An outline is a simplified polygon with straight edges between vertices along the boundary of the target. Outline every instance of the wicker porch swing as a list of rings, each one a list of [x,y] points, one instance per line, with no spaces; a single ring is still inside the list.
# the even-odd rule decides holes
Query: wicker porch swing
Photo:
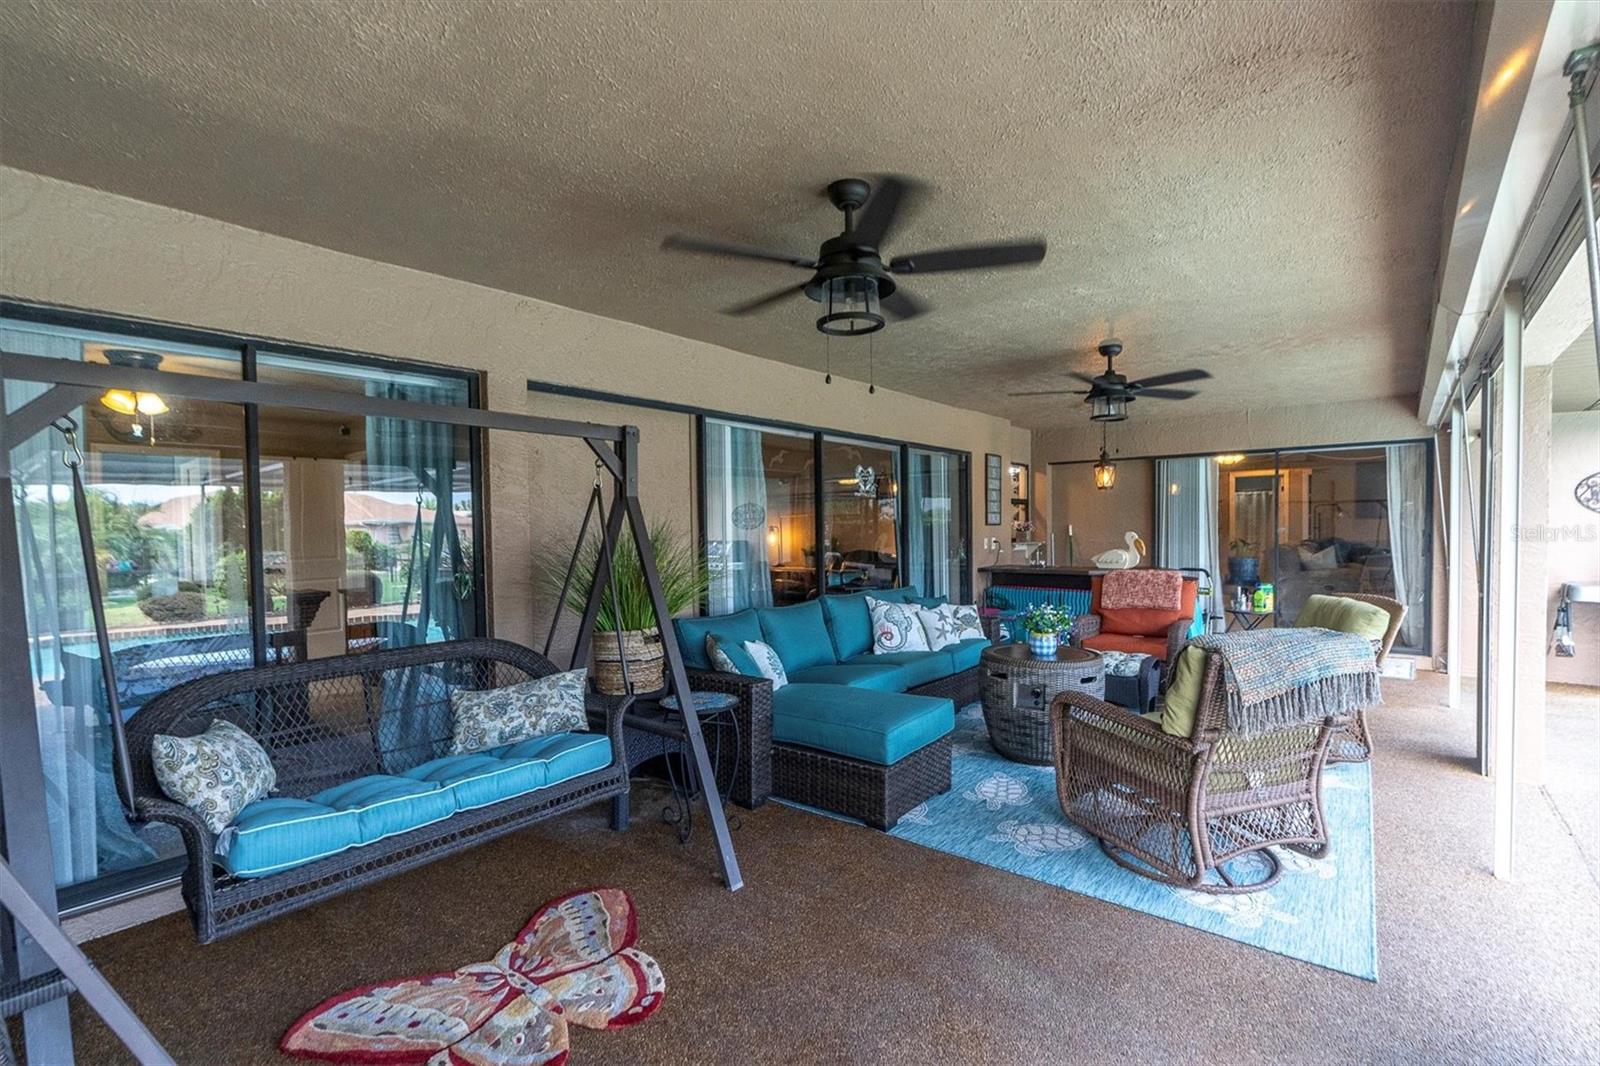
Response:
[[[209,941],[566,811],[609,799],[615,828],[627,826],[627,768],[621,720],[632,696],[589,696],[590,729],[604,731],[612,761],[563,783],[456,813],[437,821],[266,876],[237,877],[216,866],[216,838],[194,813],[166,799],[154,779],[148,743],[154,734],[194,735],[219,716],[250,725],[275,762],[281,794],[304,797],[359,770],[388,773],[449,732],[449,694],[459,688],[488,688],[561,671],[549,656],[504,640],[482,638],[425,643],[307,661],[269,662],[268,635],[258,623],[253,634],[254,667],[193,679],[144,702],[124,728],[101,598],[93,595],[95,638],[106,688],[117,795],[134,820],[175,824],[190,858],[182,887],[200,940]],[[58,420],[108,388],[138,389],[178,398],[259,407],[293,408],[582,439],[596,457],[597,475],[583,524],[598,522],[605,546],[566,669],[589,663],[603,591],[615,585],[611,554],[626,523],[636,545],[653,612],[663,630],[670,616],[638,496],[638,429],[363,395],[303,386],[212,378],[153,369],[117,367],[0,351],[0,385],[12,380],[43,386],[38,395],[0,414],[0,606],[0,616],[26,617],[11,449],[54,426],[64,435],[89,582],[98,577],[76,447],[76,425]],[[0,814],[3,818],[5,872],[51,922],[58,917],[50,830],[41,796],[44,782],[30,645],[25,625],[5,625],[0,637]],[[684,731],[717,845],[723,883],[732,891],[743,884],[682,659],[674,642],[664,640],[665,692],[682,697]],[[0,989],[50,985],[52,974],[78,965],[23,934],[0,909],[0,935],[5,941]],[[63,1004],[29,1001],[24,1021],[31,1041],[71,1049]],[[136,1035],[137,1020],[115,1003],[95,1005],[124,1037]],[[332,704],[317,700],[330,691],[341,698]]]

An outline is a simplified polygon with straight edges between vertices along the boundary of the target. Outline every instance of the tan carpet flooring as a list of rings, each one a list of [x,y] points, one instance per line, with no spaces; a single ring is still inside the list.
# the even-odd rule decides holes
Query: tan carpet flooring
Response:
[[[181,914],[91,942],[88,951],[182,1063],[274,1063],[278,1036],[302,1011],[345,987],[487,959],[518,929],[541,900],[597,882],[630,888],[640,909],[641,946],[661,961],[669,983],[666,1006],[645,1025],[619,1032],[575,1031],[572,1062],[584,1066],[613,1063],[974,1062],[1383,1062],[1600,1062],[1600,887],[1586,857],[1596,856],[1593,817],[1566,818],[1549,789],[1528,790],[1519,881],[1505,884],[1489,876],[1491,785],[1471,772],[1470,713],[1447,714],[1442,679],[1427,675],[1415,683],[1387,682],[1388,706],[1374,716],[1380,983],[1372,984],[774,803],[744,816],[735,836],[748,887],[732,895],[715,883],[709,833],[682,849],[657,819],[660,795],[635,787],[635,828],[624,836],[607,832],[601,810],[512,836],[205,948],[196,945]],[[1600,768],[1600,715],[1591,690],[1563,703],[1560,725],[1561,786],[1582,801]],[[82,1062],[120,1061],[125,1055],[96,1019],[74,1004]]]

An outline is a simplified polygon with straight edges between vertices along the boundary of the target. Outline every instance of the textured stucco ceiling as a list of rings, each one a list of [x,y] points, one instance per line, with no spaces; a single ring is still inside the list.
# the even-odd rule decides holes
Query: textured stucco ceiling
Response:
[[[874,351],[879,382],[1041,428],[1085,416],[1075,401],[1006,399],[1005,391],[1066,386],[1065,369],[1099,370],[1093,343],[1113,333],[1128,345],[1119,367],[1134,377],[1197,364],[1218,375],[1182,413],[1414,394],[1420,385],[1444,193],[1462,111],[1473,11],[1467,4],[1387,3],[756,4],[268,3],[12,3],[0,7],[0,162],[344,251],[517,292],[820,370],[825,354],[809,302],[736,321],[714,309],[800,279],[781,265],[727,263],[657,250],[664,234],[680,230],[809,254],[840,222],[819,191],[832,177],[902,171],[935,187],[885,249],[903,252],[1010,235],[1045,234],[1051,255],[1040,269],[911,279],[937,312],[880,333]],[[865,377],[863,342],[834,342],[834,370]]]

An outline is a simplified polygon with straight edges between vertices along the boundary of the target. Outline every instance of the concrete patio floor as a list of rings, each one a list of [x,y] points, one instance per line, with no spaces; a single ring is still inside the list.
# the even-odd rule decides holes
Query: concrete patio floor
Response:
[[[613,884],[633,891],[640,913],[640,947],[659,958],[669,983],[666,1006],[643,1026],[615,1032],[574,1031],[575,1063],[781,1063],[839,1059],[875,1062],[1361,1062],[1590,1063],[1600,1059],[1600,884],[1595,875],[1600,802],[1600,702],[1593,689],[1554,693],[1550,778],[1524,796],[1518,880],[1491,878],[1491,783],[1472,772],[1471,714],[1447,712],[1444,678],[1424,673],[1417,682],[1386,682],[1387,706],[1374,715],[1379,983],[1369,983],[777,804],[743,815],[735,836],[748,887],[735,895],[719,888],[707,834],[682,847],[656,818],[660,794],[636,785],[634,828],[624,836],[607,832],[600,809],[496,842],[205,948],[195,945],[183,915],[172,915],[89,943],[88,951],[182,1063],[281,1062],[275,1044],[290,1021],[326,996],[351,986],[488,959],[543,899],[584,885]],[[121,1061],[123,1049],[75,1002],[81,1061]]]

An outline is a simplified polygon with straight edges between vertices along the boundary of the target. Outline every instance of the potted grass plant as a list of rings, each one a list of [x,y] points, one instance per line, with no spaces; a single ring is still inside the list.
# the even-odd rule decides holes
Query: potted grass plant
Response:
[[[632,536],[625,529],[613,552],[614,581],[603,587],[593,633],[594,677],[598,691],[608,694],[657,691],[664,687],[665,654],[641,560]],[[705,595],[707,578],[687,540],[668,522],[656,522],[648,533],[669,614],[676,615],[696,605]],[[600,534],[591,533],[580,547],[572,579],[561,607],[582,617],[604,550]],[[539,568],[540,586],[554,598],[560,596],[568,558],[550,554]],[[625,663],[628,683],[622,678]]]
[[[1053,604],[1046,603],[1030,607],[1018,616],[1018,625],[1026,633],[1029,650],[1035,657],[1054,659],[1061,643],[1063,634],[1070,634],[1074,620],[1072,614]]]

